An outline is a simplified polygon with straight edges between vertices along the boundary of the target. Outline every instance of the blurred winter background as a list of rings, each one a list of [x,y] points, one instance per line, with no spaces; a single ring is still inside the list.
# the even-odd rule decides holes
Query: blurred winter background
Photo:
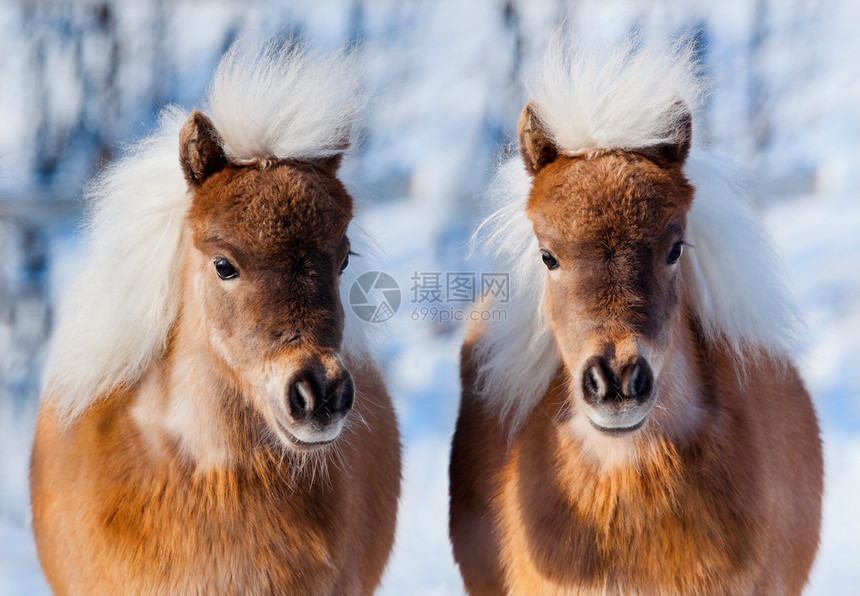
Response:
[[[749,165],[762,217],[784,259],[791,286],[809,325],[808,349],[799,362],[822,418],[827,464],[826,495],[822,545],[808,594],[846,594],[860,586],[860,516],[856,505],[860,482],[860,73],[860,3],[850,0],[722,0],[716,3],[561,0],[414,1],[318,0],[312,2],[184,1],[180,0],[47,2],[7,0],[0,5],[0,437],[0,594],[46,594],[28,524],[27,463],[42,370],[57,297],[77,270],[82,187],[123,145],[147,133],[164,104],[197,105],[220,54],[238,37],[265,38],[274,35],[304,35],[318,48],[354,44],[366,63],[366,86],[375,98],[362,127],[362,146],[344,163],[343,176],[360,203],[359,218],[387,253],[385,268],[403,288],[404,301],[380,341],[379,356],[399,412],[405,443],[405,481],[396,548],[381,589],[382,594],[460,594],[463,589],[446,540],[447,457],[458,397],[457,354],[463,331],[461,324],[424,318],[412,294],[414,273],[473,271],[464,244],[485,209],[480,196],[500,155],[515,139],[515,122],[526,98],[522,86],[534,72],[549,36],[563,23],[572,31],[612,42],[636,32],[645,40],[680,33],[692,35],[712,92],[697,123],[699,138],[716,151]]]

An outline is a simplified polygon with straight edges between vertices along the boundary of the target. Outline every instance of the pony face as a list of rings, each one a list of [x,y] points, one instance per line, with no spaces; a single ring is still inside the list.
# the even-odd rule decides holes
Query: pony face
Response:
[[[217,136],[205,116],[196,112],[183,129],[181,160],[194,195],[188,217],[191,239],[191,252],[186,265],[191,268],[191,294],[186,307],[197,309],[210,350],[230,381],[250,400],[272,431],[289,449],[306,450],[323,446],[338,438],[354,399],[353,381],[339,354],[344,329],[344,314],[338,291],[341,271],[348,265],[350,247],[346,232],[352,213],[352,199],[335,176],[337,158],[315,162],[262,162],[245,165],[229,164],[220,152]]]
[[[680,261],[684,248],[686,215],[692,200],[692,190],[683,175],[674,148],[661,148],[656,152],[601,151],[587,156],[552,155],[544,164],[532,160],[533,184],[527,207],[547,271],[543,308],[569,375],[570,393],[568,408],[575,417],[603,435],[626,436],[644,425],[659,395],[659,375],[680,321]]]

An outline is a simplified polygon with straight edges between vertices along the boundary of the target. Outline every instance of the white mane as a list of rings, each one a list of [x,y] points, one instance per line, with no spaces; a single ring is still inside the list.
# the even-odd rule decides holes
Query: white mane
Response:
[[[635,50],[632,40],[606,53],[566,43],[560,33],[553,37],[543,58],[543,68],[528,91],[539,119],[553,136],[557,146],[563,153],[572,155],[600,149],[618,149],[629,150],[673,142],[671,135],[677,121],[688,109],[680,100],[695,111],[701,102],[703,87],[698,78],[691,48],[682,42],[660,46],[645,46]]]
[[[509,275],[509,298],[507,303],[481,306],[490,310],[506,310],[507,320],[487,324],[475,346],[478,365],[477,385],[480,393],[497,402],[502,420],[510,420],[513,428],[518,428],[546,390],[559,368],[560,361],[553,332],[547,327],[542,310],[546,269],[540,259],[539,244],[524,208],[532,185],[520,156],[505,162],[498,171],[489,193],[490,199],[498,209],[483,222],[474,237],[486,250],[493,264],[488,270]]]
[[[354,55],[342,52],[328,55],[307,52],[294,46],[278,46],[270,44],[258,53],[244,52],[235,44],[223,57],[213,78],[208,95],[208,112],[225,142],[225,152],[228,158],[238,162],[270,157],[287,158],[304,158],[327,157],[342,153],[349,147],[355,119],[364,106],[365,98],[359,91],[360,72]]]
[[[780,358],[795,350],[799,323],[798,312],[787,297],[780,270],[765,233],[753,215],[731,164],[695,148],[685,166],[685,173],[696,192],[688,219],[686,239],[691,246],[681,257],[687,302],[699,319],[709,342],[722,341],[739,355],[749,349],[760,348]],[[677,46],[662,54],[649,47],[629,58],[616,51],[604,62],[580,51],[566,57],[557,41],[550,47],[537,93],[531,97],[543,123],[556,138],[562,152],[572,154],[594,149],[637,148],[669,140],[666,135],[677,117],[677,100],[683,93],[671,85],[694,84],[693,98],[698,92],[686,52]],[[486,307],[507,310],[508,319],[486,325],[476,345],[478,391],[493,402],[512,429],[519,428],[548,387],[561,363],[555,340],[541,312],[546,274],[540,258],[538,243],[524,209],[532,182],[519,156],[503,163],[489,192],[497,211],[484,221],[475,236],[493,261],[492,270],[510,273],[510,302]],[[565,103],[562,93],[569,93],[571,100]]]
[[[189,113],[171,106],[163,111],[156,132],[136,145],[88,186],[84,195],[91,207],[86,230],[88,235],[83,263],[61,303],[46,373],[47,395],[61,420],[69,424],[98,398],[118,387],[133,385],[153,359],[163,352],[179,306],[179,273],[186,217],[191,197],[179,163],[179,131]],[[207,109],[223,138],[225,153],[238,163],[266,157],[304,159],[331,156],[348,149],[350,131],[363,97],[359,90],[359,73],[353,58],[344,54],[315,55],[302,48],[280,48],[270,44],[258,51],[242,52],[235,46],[222,58],[207,97]],[[344,348],[358,351],[362,342],[353,336],[356,326],[348,322]]]

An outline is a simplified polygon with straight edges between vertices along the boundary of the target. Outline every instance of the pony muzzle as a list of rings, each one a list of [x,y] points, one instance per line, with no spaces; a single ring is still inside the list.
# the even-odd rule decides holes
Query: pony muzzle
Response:
[[[285,415],[278,418],[278,425],[282,435],[293,447],[308,448],[320,447],[337,439],[343,428],[346,417],[353,405],[355,393],[354,383],[351,375],[340,362],[339,358],[333,357],[332,361],[315,361],[297,369],[285,384],[281,410]]]
[[[582,370],[580,386],[587,416],[592,426],[598,430],[612,434],[621,434],[637,430],[644,424],[655,402],[656,388],[653,372],[649,362],[641,356],[635,357],[621,367],[614,361],[601,356],[594,356],[587,360]]]

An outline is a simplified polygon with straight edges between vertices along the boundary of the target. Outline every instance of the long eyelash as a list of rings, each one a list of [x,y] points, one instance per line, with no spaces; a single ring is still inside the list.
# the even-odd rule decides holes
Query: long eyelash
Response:
[[[348,251],[348,256],[355,256],[360,257],[361,255],[351,250]]]

